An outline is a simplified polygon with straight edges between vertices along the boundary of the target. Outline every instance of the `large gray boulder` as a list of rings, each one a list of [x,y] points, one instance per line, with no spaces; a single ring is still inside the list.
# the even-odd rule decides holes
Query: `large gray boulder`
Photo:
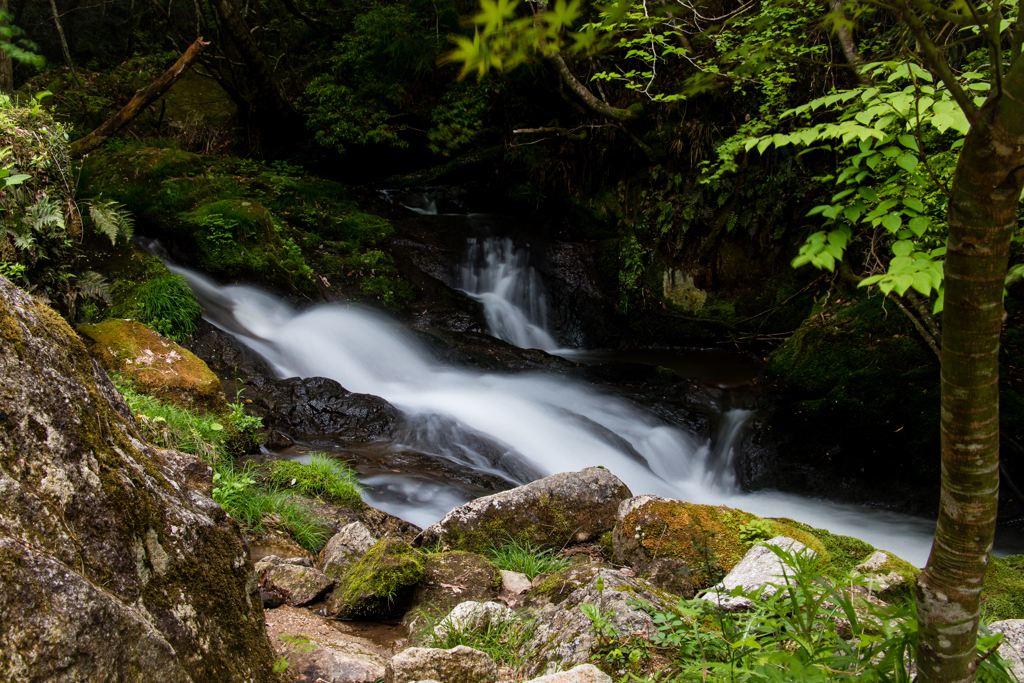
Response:
[[[497,598],[502,582],[500,570],[488,559],[478,554],[461,551],[427,554],[423,561],[423,573],[414,590],[409,607],[403,621],[411,633],[419,630],[423,623],[422,617],[424,613],[443,615],[459,604],[468,601],[486,602]]]
[[[510,490],[477,499],[452,510],[440,521],[423,530],[416,540],[416,545],[432,545],[439,542],[452,548],[481,552],[508,539],[531,543],[546,548],[561,548],[568,544],[594,540],[613,528],[620,503],[632,496],[627,486],[607,469],[591,466],[578,472],[559,473]]]
[[[559,604],[548,604],[536,613],[537,628],[523,650],[531,655],[525,666],[525,674],[534,676],[544,672],[547,665],[552,662],[562,667],[587,663],[590,659],[594,642],[593,622],[579,608],[584,604],[599,606],[607,615],[610,625],[619,633],[636,635],[647,639],[656,632],[652,617],[637,605],[639,600],[647,601],[655,610],[668,611],[678,599],[654,588],[642,581],[616,570],[605,568],[593,568],[586,574],[591,577],[588,582],[575,590]]]
[[[0,594],[0,681],[152,681],[156,671],[162,681],[173,683],[271,681],[274,655],[264,629],[264,616],[252,566],[237,523],[209,498],[213,476],[208,464],[192,456],[144,444],[127,407],[77,335],[57,314],[0,276]]]
[[[387,664],[383,683],[407,683],[414,681],[434,680],[440,683],[494,683],[497,679],[497,666],[491,657],[483,652],[461,645],[448,650],[429,648],[410,648],[397,654]]]
[[[1024,620],[1020,619],[1007,620],[991,623],[988,628],[990,632],[1003,634],[1004,638],[998,650],[999,655],[1010,662],[1012,672],[1018,681],[1024,681]]]
[[[381,679],[384,675],[387,653],[380,647],[366,640],[341,633],[333,626],[331,621],[307,610],[284,607],[267,613],[267,630],[276,652],[289,663],[290,681],[301,683],[314,683],[319,680],[331,683],[372,683]]]

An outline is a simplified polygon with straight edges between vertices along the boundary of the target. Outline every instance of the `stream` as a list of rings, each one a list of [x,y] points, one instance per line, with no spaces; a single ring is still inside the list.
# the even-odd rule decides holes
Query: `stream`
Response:
[[[198,273],[171,266],[187,278],[202,305],[205,318],[264,356],[280,377],[329,377],[350,391],[382,397],[404,413],[404,425],[395,443],[367,445],[371,450],[412,449],[442,465],[457,465],[505,481],[510,487],[559,472],[601,465],[622,479],[635,495],[655,494],[691,502],[736,507],[762,516],[786,517],[860,539],[893,552],[920,567],[927,561],[935,522],[865,507],[835,504],[777,492],[744,493],[737,489],[733,474],[733,452],[754,412],[742,409],[724,410],[710,439],[664,420],[622,394],[570,378],[539,373],[495,374],[445,366],[435,360],[407,328],[385,315],[356,305],[326,304],[300,311],[267,292],[244,285],[219,286]],[[509,237],[470,236],[458,272],[458,290],[481,303],[492,335],[519,347],[541,349],[579,363],[600,363],[612,359],[631,359],[669,367],[695,379],[716,381],[714,353],[622,352],[560,349],[547,325],[546,293],[541,278],[529,265],[529,254]],[[435,522],[454,507],[487,492],[422,472],[393,471],[384,467],[364,478],[364,498],[369,504],[423,527]],[[749,363],[732,366],[717,383],[721,387],[738,385],[757,370]],[[412,209],[423,216],[437,209],[427,200]],[[287,456],[299,459],[309,456],[300,447]]]

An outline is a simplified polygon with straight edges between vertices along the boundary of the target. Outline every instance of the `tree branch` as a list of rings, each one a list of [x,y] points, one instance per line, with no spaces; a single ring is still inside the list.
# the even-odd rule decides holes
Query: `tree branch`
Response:
[[[139,91],[115,116],[105,122],[89,134],[73,143],[70,152],[72,158],[78,158],[100,146],[166,92],[195,61],[209,44],[199,37],[186,51],[162,76],[144,89]]]
[[[592,94],[570,71],[562,56],[558,53],[545,50],[544,55],[546,60],[553,64],[557,73],[566,86],[585,103],[589,109],[605,117],[620,121],[626,121],[638,119],[642,114],[635,109],[643,109],[638,105],[625,109],[613,107],[603,102]]]
[[[979,110],[974,104],[970,96],[963,90],[949,66],[930,37],[921,18],[916,15],[908,5],[904,4],[901,13],[909,28],[917,40],[929,63],[933,67],[944,84],[949,90],[951,95],[961,108],[969,122],[973,124],[977,122]],[[925,0],[910,0],[916,4],[931,5]]]

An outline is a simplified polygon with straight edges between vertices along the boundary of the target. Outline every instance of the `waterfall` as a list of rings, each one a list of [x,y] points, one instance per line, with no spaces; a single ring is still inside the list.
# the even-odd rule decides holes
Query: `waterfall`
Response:
[[[920,566],[926,559],[935,523],[853,506],[834,505],[779,493],[741,494],[733,489],[729,457],[748,414],[746,410],[725,413],[722,425],[711,443],[670,424],[622,398],[566,378],[529,373],[514,375],[485,374],[439,366],[404,328],[378,313],[340,305],[322,305],[300,312],[261,290],[243,286],[220,287],[189,270],[174,268],[188,277],[210,322],[234,334],[266,358],[281,376],[329,376],[349,390],[381,396],[403,411],[406,423],[395,446],[414,449],[442,461],[458,461],[462,466],[500,476],[513,485],[552,474],[601,464],[623,480],[635,495],[656,494],[692,502],[730,505],[764,516],[791,517],[838,533],[852,535],[893,552]],[[369,503],[420,525],[430,524],[473,495],[419,474],[380,474],[364,480],[373,489],[365,493]]]
[[[558,346],[547,330],[547,293],[539,275],[528,263],[529,257],[526,250],[516,248],[510,238],[469,238],[466,258],[460,270],[459,286],[465,293],[483,304],[490,333],[497,338],[522,348],[535,348],[553,352]]]

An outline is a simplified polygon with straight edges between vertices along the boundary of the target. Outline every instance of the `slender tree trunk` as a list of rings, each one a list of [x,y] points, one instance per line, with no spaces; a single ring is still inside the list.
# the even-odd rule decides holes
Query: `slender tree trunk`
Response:
[[[81,157],[93,150],[115,134],[168,90],[184,72],[188,70],[209,44],[199,37],[176,62],[173,66],[158,79],[144,89],[139,91],[117,114],[90,133],[72,144],[70,152],[73,158]]]
[[[54,0],[50,0],[49,4],[51,8],[53,18],[58,35],[63,55],[66,63],[69,68],[72,82],[77,85],[77,78],[74,65],[71,58],[69,49],[62,26],[60,22],[58,9]]]
[[[7,51],[0,49],[0,94],[13,94],[13,62],[11,56]],[[0,11],[5,17],[8,13],[8,0],[0,0]],[[0,25],[7,24],[6,19],[0,17]]]
[[[838,26],[836,29],[836,34],[839,40],[842,50],[847,61],[853,68],[861,85],[870,86],[872,81],[863,73],[860,67],[861,59],[852,36],[852,34],[848,26]],[[830,0],[830,8],[833,13],[841,13],[843,9],[843,0]]]
[[[918,680],[928,683],[972,682],[976,672],[976,639],[980,618],[980,595],[994,537],[998,499],[999,461],[998,349],[1003,315],[1002,297],[1011,236],[1024,180],[1024,59],[1018,59],[1003,79],[1003,95],[986,105],[967,136],[955,173],[948,213],[949,234],[945,268],[945,301],[942,330],[941,385],[941,499],[935,538],[927,566],[918,579],[917,596],[919,617]]]

